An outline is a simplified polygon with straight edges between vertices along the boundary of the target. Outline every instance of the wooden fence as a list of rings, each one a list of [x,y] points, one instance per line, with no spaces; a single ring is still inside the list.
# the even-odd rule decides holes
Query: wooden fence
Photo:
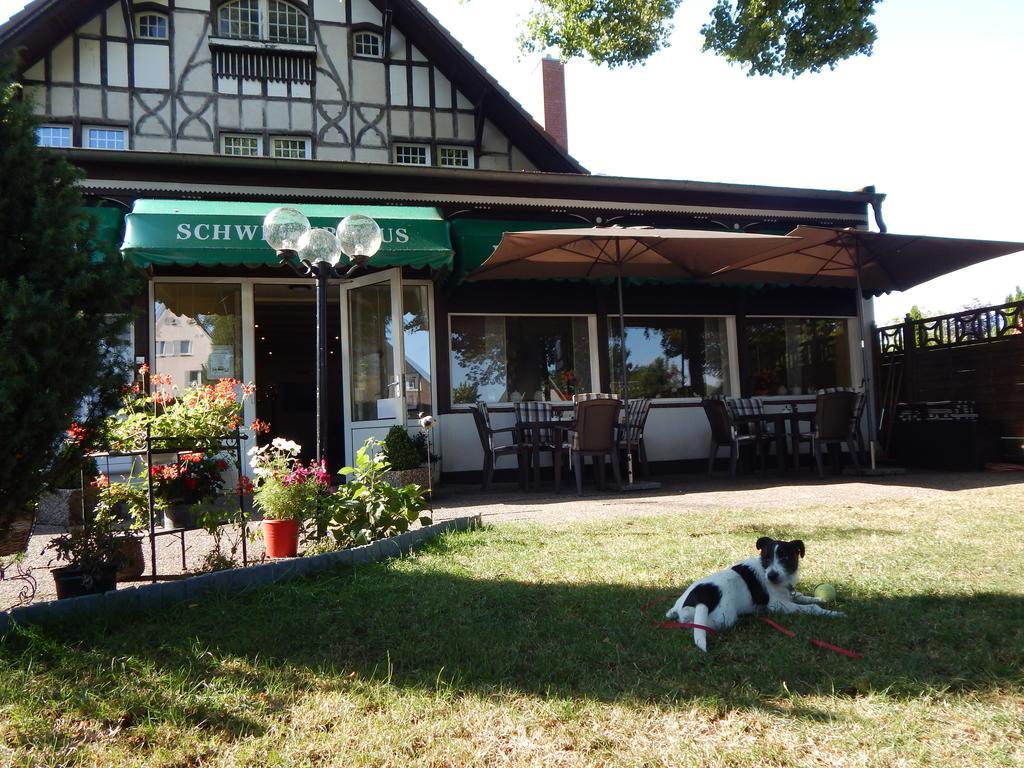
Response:
[[[925,401],[966,400],[975,402],[987,436],[986,452],[989,458],[1016,456],[1024,442],[1024,302],[1016,302],[917,320],[907,317],[902,324],[878,328],[875,337],[876,383],[883,444],[892,437],[898,404]]]

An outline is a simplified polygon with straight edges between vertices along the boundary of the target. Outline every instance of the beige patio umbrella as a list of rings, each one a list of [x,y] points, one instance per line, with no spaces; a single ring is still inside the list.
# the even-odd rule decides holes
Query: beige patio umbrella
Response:
[[[829,286],[855,289],[865,390],[867,394],[871,467],[875,469],[875,449],[877,426],[874,416],[863,307],[863,294],[905,290],[934,278],[986,260],[1024,250],[1023,243],[881,233],[862,230],[798,226],[786,235],[791,239],[774,250],[752,255],[716,270],[708,279],[717,283],[781,283],[812,286]]]
[[[629,404],[628,375],[625,358],[625,331],[622,280],[629,277],[653,279],[707,279],[720,269],[796,243],[790,237],[727,232],[671,229],[606,227],[512,232],[506,232],[492,255],[468,277],[470,281],[492,279],[616,279],[618,293],[620,353],[623,381],[623,399],[627,414]],[[629,487],[639,487],[634,481],[630,432],[627,428],[627,476]]]

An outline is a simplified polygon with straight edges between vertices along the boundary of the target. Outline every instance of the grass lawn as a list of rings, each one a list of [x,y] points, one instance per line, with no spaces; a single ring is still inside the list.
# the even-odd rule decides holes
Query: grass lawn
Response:
[[[507,525],[447,536],[413,557],[142,617],[53,630],[30,630],[0,640],[0,765],[234,766],[253,765],[498,766],[1023,765],[1024,752],[1024,484],[950,493],[913,502],[805,507],[784,512],[729,508],[609,521],[540,526]],[[678,594],[689,581],[749,555],[759,534],[806,540],[803,586],[834,583],[847,618],[781,617],[801,638],[790,639],[751,619],[710,641],[710,654],[697,652],[689,631],[655,629],[638,609],[654,597]],[[860,662],[810,647],[809,636],[863,652]]]

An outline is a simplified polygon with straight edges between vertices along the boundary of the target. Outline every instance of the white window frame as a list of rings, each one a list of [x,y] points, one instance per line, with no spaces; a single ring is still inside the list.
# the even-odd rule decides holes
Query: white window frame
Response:
[[[235,40],[254,40],[291,45],[309,45],[311,37],[310,26],[310,15],[297,5],[290,3],[285,0],[258,0],[257,15],[258,38],[231,35],[221,27],[221,11],[235,0],[226,0],[216,6],[216,29],[218,37]],[[271,38],[270,15],[270,2],[278,3],[296,12],[305,21],[303,40],[283,39],[279,37]]]
[[[653,313],[626,313],[622,315],[628,324],[629,319],[720,319],[725,321],[725,331],[728,357],[727,361],[729,386],[727,391],[722,394],[732,397],[739,397],[741,392],[739,377],[736,316],[727,314],[675,314]],[[699,397],[685,397],[683,398],[655,398],[651,401],[666,404],[677,404],[698,403],[703,399]],[[611,322],[618,320],[618,313],[608,312],[607,317],[609,346],[613,342]],[[609,377],[613,372],[609,367]],[[604,354],[609,354],[610,348]]]
[[[451,318],[456,317],[562,317],[566,318],[583,317],[587,318],[588,339],[590,362],[590,378],[592,386],[598,386],[600,381],[600,371],[598,357],[599,351],[597,335],[598,319],[596,314],[586,313],[534,313],[500,312],[451,312],[447,314],[449,331],[451,324]],[[449,332],[447,341],[448,385],[449,408],[453,411],[467,411],[473,408],[474,404],[450,402],[453,381],[451,360],[453,352],[452,341],[452,334]],[[513,402],[487,402],[490,410],[512,409]]]
[[[272,136],[270,139],[270,156],[280,159],[311,159],[311,142],[308,137],[294,136]],[[277,154],[278,142],[301,142],[304,146],[302,158],[291,157],[290,155],[281,155]]]
[[[104,150],[111,151],[123,151],[128,149],[128,140],[127,129],[114,126],[101,126],[93,125],[91,126],[83,126],[83,148]],[[92,131],[101,131],[119,134],[121,138],[121,147],[92,146]]]
[[[59,124],[41,124],[37,126],[36,137],[36,145],[41,147],[62,148],[69,148],[74,146],[71,126]],[[39,132],[40,130],[59,131],[66,132],[67,139],[67,143],[43,143],[40,141],[41,137]]]
[[[426,144],[410,142],[404,142],[400,143],[394,143],[393,148],[392,157],[395,164],[417,167],[429,167],[431,164],[431,153],[430,146]],[[399,159],[399,152],[404,149],[424,150],[424,162],[407,162]]]
[[[220,137],[220,149],[222,155],[232,157],[258,157],[263,156],[263,146],[262,137],[258,134],[232,133],[222,133]],[[256,150],[255,154],[240,154],[227,151],[227,139],[241,139],[250,140],[255,139],[256,143]]]
[[[169,41],[169,33],[170,21],[167,14],[153,11],[145,11],[136,13],[135,18],[135,32],[137,40],[152,41]],[[144,34],[142,21],[147,18],[155,18],[163,21],[163,36],[148,34]]]
[[[193,342],[190,340],[179,340],[177,343],[177,354],[180,356],[191,356],[193,353]]]
[[[365,29],[352,32],[352,56],[378,59],[382,59],[384,54],[384,42],[383,35],[379,32]],[[372,40],[375,44],[377,53],[367,52],[362,52],[358,50],[361,45]]]
[[[451,168],[470,169],[475,168],[475,162],[474,151],[472,147],[460,145],[439,145],[437,149],[437,161],[439,167]],[[466,165],[445,162],[445,155],[446,151],[466,152]]]

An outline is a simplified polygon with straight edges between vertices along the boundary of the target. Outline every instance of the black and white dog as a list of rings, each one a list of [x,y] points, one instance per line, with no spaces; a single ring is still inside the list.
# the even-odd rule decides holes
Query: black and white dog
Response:
[[[822,608],[819,598],[804,595],[796,591],[800,559],[806,554],[802,540],[783,541],[762,537],[755,542],[760,555],[740,562],[727,569],[703,578],[690,586],[667,613],[666,618],[683,623],[692,623],[718,630],[727,629],[734,625],[740,616],[760,612],[791,613],[804,613],[823,616],[842,617],[843,613]],[[703,651],[707,651],[705,630],[694,628],[694,643]]]

